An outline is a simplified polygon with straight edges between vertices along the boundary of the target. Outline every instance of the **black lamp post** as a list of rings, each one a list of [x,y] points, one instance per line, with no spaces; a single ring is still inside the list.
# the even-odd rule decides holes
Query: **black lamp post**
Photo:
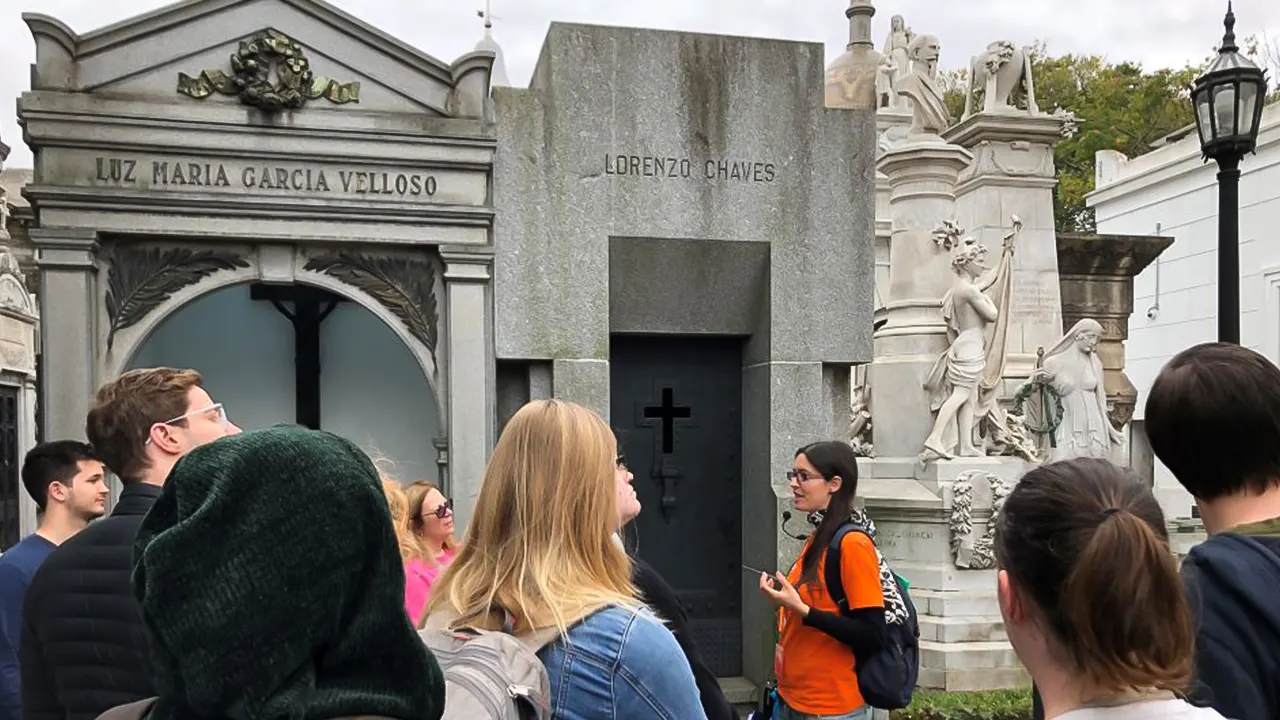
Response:
[[[1203,75],[1196,80],[1191,93],[1204,159],[1215,159],[1219,167],[1218,309],[1218,341],[1238,344],[1240,340],[1239,319],[1239,210],[1238,187],[1240,175],[1239,163],[1243,155],[1255,152],[1260,120],[1267,94],[1267,74],[1239,52],[1234,32],[1235,17],[1229,2],[1225,23],[1225,34],[1218,55]]]

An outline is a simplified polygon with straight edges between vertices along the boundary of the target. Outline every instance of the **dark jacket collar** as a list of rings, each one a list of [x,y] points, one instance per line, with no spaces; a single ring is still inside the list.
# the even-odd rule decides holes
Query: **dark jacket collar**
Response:
[[[161,487],[141,482],[134,482],[125,486],[111,514],[112,516],[145,515],[150,509],[162,491]]]

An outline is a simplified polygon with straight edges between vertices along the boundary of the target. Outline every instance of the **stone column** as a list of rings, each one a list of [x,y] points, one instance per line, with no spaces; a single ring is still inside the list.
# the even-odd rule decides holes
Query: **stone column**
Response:
[[[932,142],[916,140],[888,149],[879,160],[877,169],[889,179],[892,228],[888,289],[881,294],[885,302],[886,324],[874,334],[874,360],[870,373],[874,444],[878,458],[917,456],[934,420],[922,382],[941,352],[947,348],[946,329],[940,310],[942,297],[951,284],[950,255],[933,239],[933,229],[955,216],[955,180],[973,157],[966,149],[936,139]]]
[[[97,269],[95,258],[98,247],[96,232],[76,229],[33,228],[30,233],[40,274],[41,302],[40,344],[43,361],[41,377],[43,434],[45,440],[68,439],[85,439],[85,421],[92,397],[96,389],[97,353]]]
[[[445,264],[444,280],[446,291],[445,377],[448,450],[448,489],[455,502],[456,523],[460,533],[469,520],[494,440],[496,393],[492,327],[492,252],[464,248],[450,249],[442,248],[440,254]]]
[[[1124,342],[1127,338],[1129,317],[1133,310],[1133,279],[1175,241],[1173,237],[1060,233],[1056,237],[1063,315],[1061,333],[1081,319],[1093,318],[1101,324],[1103,333],[1096,351],[1103,365],[1109,417],[1116,429],[1122,429],[1132,417],[1138,391],[1124,373],[1125,361]]]
[[[33,373],[23,379],[20,401],[19,413],[21,433],[19,438],[18,457],[23,458],[36,444],[36,407],[37,379]],[[20,529],[23,538],[35,531],[38,523],[36,503],[22,490],[20,494]]]
[[[1066,124],[1064,117],[1016,112],[974,114],[945,132],[946,139],[969,149],[974,155],[974,163],[961,174],[957,188],[957,222],[990,248],[997,249],[1010,226],[1010,215],[1017,215],[1023,222],[1012,262],[1012,290],[1005,373],[1008,397],[1034,368],[1037,348],[1051,348],[1062,335],[1062,303],[1060,293],[1054,215],[1055,168],[1053,152]]]

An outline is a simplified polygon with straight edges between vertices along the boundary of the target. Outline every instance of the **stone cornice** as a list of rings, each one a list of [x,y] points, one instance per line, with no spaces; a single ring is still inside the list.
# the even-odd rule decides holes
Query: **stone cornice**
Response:
[[[388,202],[373,203],[353,201],[317,203],[314,198],[298,198],[192,192],[168,192],[151,189],[134,190],[109,188],[27,185],[23,194],[42,209],[134,212],[191,216],[251,218],[282,220],[364,221],[391,224],[424,225],[491,226],[494,213],[490,207]]]
[[[1140,235],[1104,235],[1080,233],[1057,233],[1057,245],[1059,272],[1062,276],[1075,275],[1127,277],[1135,277],[1175,241],[1173,237]]]
[[[983,141],[1000,142],[1032,142],[1052,146],[1062,139],[1063,119],[1050,115],[1036,115],[1005,113],[977,113],[946,130],[943,134],[943,139],[967,148],[972,148]]]
[[[287,128],[244,123],[244,112],[234,105],[192,104],[184,106],[181,119],[173,117],[170,104],[93,97],[88,95],[38,91],[21,94],[18,111],[28,142],[41,146],[74,142],[83,144],[83,127],[92,125],[95,137],[138,137],[137,144],[164,149],[205,147],[215,151],[234,145],[239,136],[286,138],[291,146],[314,147],[316,152],[333,153],[335,143],[341,143],[343,154],[354,155],[398,152],[403,161],[406,147],[440,149],[475,153],[474,162],[490,162],[496,143],[496,127],[468,118],[441,118],[394,113],[365,112],[355,108],[338,113],[300,113]]]

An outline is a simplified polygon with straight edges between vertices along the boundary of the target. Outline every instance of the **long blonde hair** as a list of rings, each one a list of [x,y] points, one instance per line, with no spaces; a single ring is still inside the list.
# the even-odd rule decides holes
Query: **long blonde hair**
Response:
[[[426,480],[419,480],[409,485],[405,491],[407,499],[407,526],[416,539],[421,556],[413,558],[433,565],[438,564],[437,559],[428,551],[422,537],[423,527],[422,513],[424,503],[427,496],[433,490],[439,492],[443,497],[443,491],[436,485]],[[443,548],[447,550],[455,550],[458,544],[454,536],[450,535],[443,544]]]
[[[416,558],[423,553],[409,522],[409,503],[407,495],[398,481],[382,476],[382,487],[388,503],[402,561],[407,561]]]
[[[518,631],[556,627],[564,634],[570,625],[606,606],[640,607],[636,591],[631,582],[631,562],[613,538],[617,522],[616,491],[613,478],[616,462],[616,439],[603,418],[579,405],[561,400],[540,400],[526,404],[509,420],[492,454],[459,553],[433,589],[426,615],[439,610],[458,614],[451,624],[497,629],[505,610],[513,615]]]

